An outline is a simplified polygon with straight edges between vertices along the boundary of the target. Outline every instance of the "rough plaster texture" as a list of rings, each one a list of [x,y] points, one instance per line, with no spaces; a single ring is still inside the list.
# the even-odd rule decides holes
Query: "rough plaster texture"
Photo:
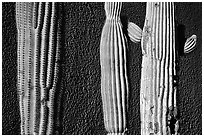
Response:
[[[105,18],[104,3],[64,3],[64,40],[61,74],[60,89],[56,97],[57,115],[55,130],[55,134],[107,134],[104,128],[103,119],[101,94],[100,91],[100,76],[99,47],[102,28],[104,24]],[[186,56],[182,56],[179,60],[179,78],[178,105],[180,112],[180,134],[202,134],[202,99],[201,76],[202,38],[202,3],[175,3],[175,16],[178,23],[184,25],[186,29],[186,37],[196,34],[198,38],[196,50]],[[2,96],[2,134],[20,134],[20,116],[16,89],[17,77],[17,34],[15,18],[15,3],[2,3],[2,56],[3,60],[2,67],[2,87],[3,91]],[[142,57],[140,44],[136,44],[128,40],[129,45],[127,59],[129,61],[127,65],[128,71],[130,93],[129,97],[128,122],[127,128],[128,128],[127,134],[140,134],[139,91],[140,87],[141,65]],[[144,23],[145,11],[145,3],[123,3],[122,12],[123,23],[127,22],[127,19],[132,22],[136,23],[142,28]]]

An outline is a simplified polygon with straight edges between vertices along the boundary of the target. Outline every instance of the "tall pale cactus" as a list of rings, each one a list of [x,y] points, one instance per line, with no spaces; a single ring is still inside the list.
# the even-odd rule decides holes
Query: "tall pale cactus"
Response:
[[[140,101],[141,125],[141,135],[152,134],[178,134],[179,122],[177,115],[178,114],[176,98],[177,91],[176,66],[176,60],[178,55],[178,51],[176,49],[176,45],[174,13],[174,3],[156,3],[147,3],[146,12],[145,22],[143,30],[141,37],[142,55],[143,53],[142,62]],[[128,30],[131,41],[137,41],[140,33],[139,27],[132,23],[129,24]],[[196,36],[194,35],[187,40],[184,47],[184,52],[187,53],[191,52],[194,49],[196,41]]]
[[[59,4],[55,3],[36,3],[16,2],[16,19],[18,35],[18,86],[17,84],[18,89],[20,110],[21,120],[21,135],[36,134],[52,134],[54,125],[54,99],[57,86],[58,78],[59,67],[61,39],[61,31],[60,29],[61,19],[58,15],[57,7],[60,8]]]
[[[125,35],[123,34],[121,21],[120,20],[120,15],[122,3],[107,2],[105,5],[106,20],[103,28],[102,33],[100,45],[100,53],[101,75],[101,91],[103,104],[104,120],[105,128],[109,134],[123,134],[126,130],[126,116],[128,97],[128,83],[127,79],[126,58],[126,49],[127,45]]]

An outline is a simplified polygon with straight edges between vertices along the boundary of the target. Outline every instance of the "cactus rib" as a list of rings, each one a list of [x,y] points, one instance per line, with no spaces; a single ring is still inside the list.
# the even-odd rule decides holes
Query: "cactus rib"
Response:
[[[59,29],[61,21],[59,22],[57,15],[57,3],[28,3],[24,2],[20,3],[16,2],[16,21],[18,33],[18,86],[19,100],[21,119],[21,135],[38,134],[53,134],[54,122],[54,102],[55,94],[57,87],[59,67],[61,36],[61,29]]]
[[[105,127],[109,134],[124,134],[126,127],[126,117],[128,93],[127,68],[126,70],[126,45],[127,45],[125,36],[122,31],[122,25],[120,21],[120,13],[122,5],[121,3],[112,3],[107,2],[105,4],[106,20],[102,32],[100,47],[100,52],[101,74],[101,91],[103,104],[104,120]]]

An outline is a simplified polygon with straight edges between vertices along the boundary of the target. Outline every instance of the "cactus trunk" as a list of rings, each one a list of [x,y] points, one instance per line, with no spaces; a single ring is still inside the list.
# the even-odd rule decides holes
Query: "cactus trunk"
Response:
[[[104,121],[105,127],[109,135],[110,134],[124,134],[126,127],[126,113],[127,109],[128,89],[127,75],[126,62],[126,47],[127,45],[125,35],[123,34],[121,21],[120,20],[120,15],[122,3],[105,3],[106,20],[103,28],[102,33],[100,45],[100,53],[101,75],[101,90],[103,106]]]
[[[145,24],[143,30],[142,39],[141,43],[143,56],[142,61],[142,71],[140,96],[141,128],[141,135],[150,134],[177,134],[178,122],[177,116],[176,97],[177,87],[174,85],[177,83],[176,79],[176,61],[175,38],[175,34],[174,11],[174,3],[151,3],[147,2]]]
[[[56,90],[56,86],[58,79],[59,65],[60,55],[61,37],[60,26],[61,22],[61,18],[58,18],[56,7],[59,6],[57,3],[36,3],[16,2],[16,19],[18,34],[18,86],[19,100],[21,120],[21,135],[38,134],[52,134],[53,132],[54,123],[53,119],[54,115],[54,98]]]

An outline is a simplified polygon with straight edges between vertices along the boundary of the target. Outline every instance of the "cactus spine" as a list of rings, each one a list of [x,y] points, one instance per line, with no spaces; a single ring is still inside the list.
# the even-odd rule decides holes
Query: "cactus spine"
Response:
[[[121,21],[120,20],[120,15],[122,3],[112,3],[107,2],[105,4],[106,20],[102,32],[101,40],[100,45],[100,53],[101,75],[101,91],[103,104],[104,120],[105,127],[109,135],[110,134],[124,134],[126,127],[126,117],[128,94],[128,83],[127,79],[126,58],[126,47],[127,45],[125,35],[123,34]]]
[[[19,100],[21,119],[21,135],[38,134],[53,134],[54,121],[54,98],[56,90],[56,85],[58,81],[58,75],[59,69],[61,32],[60,31],[61,18],[58,18],[58,13],[56,9],[60,5],[56,3],[36,3],[16,2],[16,19],[18,35],[18,88]]]
[[[174,3],[164,3],[162,2],[158,3],[156,2],[150,3],[148,1],[146,9],[146,15],[145,22],[141,38],[142,54],[143,54],[142,63],[141,81],[140,100],[141,124],[141,135],[154,134],[179,134],[178,131],[179,125],[178,112],[176,103],[177,85],[178,82],[176,74],[176,61],[178,58],[178,52],[175,45],[176,41],[175,35],[174,8]],[[139,37],[140,32],[137,26],[129,22],[128,31],[130,38],[133,42],[137,42]],[[184,53],[189,53],[194,49],[196,42],[196,36],[194,35],[187,40],[184,47]]]

